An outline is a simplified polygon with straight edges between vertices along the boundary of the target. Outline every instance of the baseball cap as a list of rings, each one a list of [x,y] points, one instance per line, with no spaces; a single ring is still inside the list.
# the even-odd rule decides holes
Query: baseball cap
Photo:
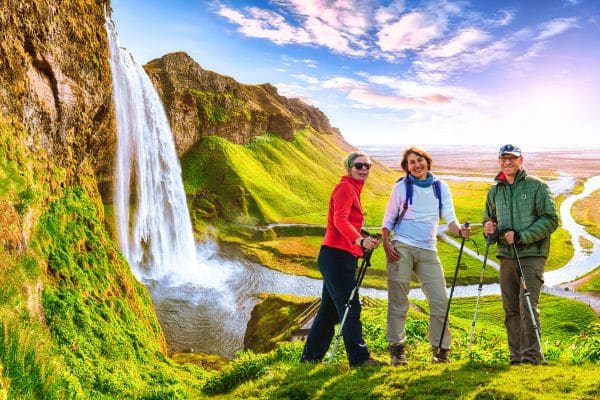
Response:
[[[521,155],[521,149],[517,146],[511,144],[507,144],[503,146],[502,146],[499,151],[499,156],[501,156],[505,154],[511,154],[515,156],[520,157]]]

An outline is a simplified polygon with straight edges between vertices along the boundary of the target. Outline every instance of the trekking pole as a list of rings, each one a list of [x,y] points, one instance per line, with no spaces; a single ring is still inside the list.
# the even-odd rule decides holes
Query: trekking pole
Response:
[[[480,277],[478,289],[478,294],[474,312],[471,330],[469,335],[469,339],[467,357],[471,356],[470,355],[471,351],[472,340],[475,328],[478,309],[479,304],[483,286],[483,279],[487,261],[489,249],[490,244],[492,240],[492,236],[487,236],[485,240],[486,242],[485,252]]]
[[[541,358],[542,363],[545,361],[542,347],[541,338],[541,334],[539,326],[536,322],[535,317],[531,303],[530,297],[530,293],[527,287],[522,267],[518,253],[517,248],[515,243],[513,242],[512,246],[515,254],[517,265],[517,272],[520,278],[525,298],[536,336],[540,350]]]
[[[451,303],[454,290],[456,283],[458,271],[463,250],[466,237],[461,236],[462,238],[457,262],[454,275],[445,315],[440,339],[439,344],[437,348],[437,353],[434,358],[437,360],[441,350],[444,336],[448,320],[450,308]],[[470,223],[466,221],[463,226],[468,227]]]
[[[372,252],[372,250],[363,249],[363,260],[357,274],[356,283],[345,306],[345,311],[342,319],[340,325],[334,344],[332,351],[330,353],[328,363],[330,363],[333,361],[335,353],[339,344],[340,338],[342,335],[342,330],[351,307],[351,303],[361,284],[367,269],[367,268],[371,266],[370,260]]]

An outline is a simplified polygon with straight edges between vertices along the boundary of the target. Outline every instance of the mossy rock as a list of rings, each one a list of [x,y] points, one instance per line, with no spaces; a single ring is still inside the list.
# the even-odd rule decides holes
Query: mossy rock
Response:
[[[248,323],[244,339],[244,349],[253,351],[257,353],[264,353],[274,349],[278,342],[286,341],[291,338],[291,334],[297,327],[295,320],[314,300],[313,298],[287,295],[263,294],[259,297],[263,300],[255,306],[251,314],[251,317]]]

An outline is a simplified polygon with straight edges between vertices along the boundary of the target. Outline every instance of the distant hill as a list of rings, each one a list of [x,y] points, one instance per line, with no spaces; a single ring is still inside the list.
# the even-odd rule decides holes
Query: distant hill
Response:
[[[295,98],[288,98],[279,95],[276,88],[270,84],[250,85],[239,83],[235,79],[204,69],[185,52],[175,52],[151,61],[144,66],[158,92],[165,107],[174,136],[178,154],[184,153],[204,137],[213,135],[223,137],[236,144],[246,144],[254,137],[269,133],[289,141],[293,139],[296,131],[310,127],[322,134],[335,135],[341,142],[343,140],[338,129],[331,126],[327,117],[318,109]]]
[[[297,99],[280,96],[272,84],[244,85],[229,77],[205,70],[184,52],[165,55],[146,64],[145,68],[160,95],[170,122],[178,151],[181,156],[184,180],[188,197],[191,201],[193,215],[200,219],[220,218],[233,223],[256,224],[275,222],[301,222],[324,223],[330,192],[344,172],[341,162],[348,151],[355,149],[345,141],[337,128],[331,126],[325,114],[318,109]],[[394,178],[391,171],[379,164],[365,189],[364,204],[372,204],[375,197],[388,195]],[[384,209],[379,200],[378,209]]]

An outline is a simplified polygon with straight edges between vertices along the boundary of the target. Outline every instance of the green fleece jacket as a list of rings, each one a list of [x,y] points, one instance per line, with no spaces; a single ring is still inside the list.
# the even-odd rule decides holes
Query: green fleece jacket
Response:
[[[497,230],[494,239],[498,244],[497,257],[515,258],[512,248],[504,240],[500,240],[500,235],[509,230],[516,231],[516,241],[519,257],[528,257],[537,256],[548,257],[550,245],[550,235],[558,228],[558,216],[552,195],[547,184],[535,177],[528,175],[523,169],[517,173],[513,185],[509,184],[502,172],[497,175],[495,179],[496,183],[487,194],[484,222],[493,218],[497,223]]]

